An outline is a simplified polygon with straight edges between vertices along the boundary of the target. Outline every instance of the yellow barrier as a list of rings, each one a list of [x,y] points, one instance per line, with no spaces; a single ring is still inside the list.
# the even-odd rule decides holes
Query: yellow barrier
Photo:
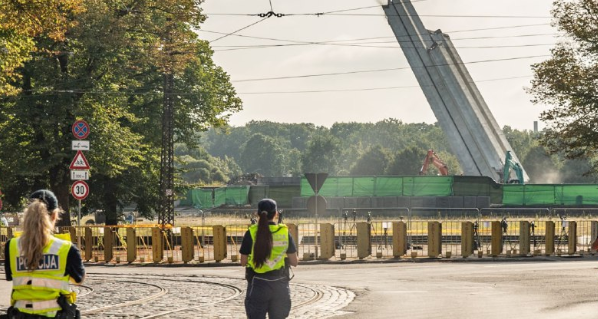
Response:
[[[475,238],[473,221],[446,220],[440,221],[417,220],[384,222],[374,221],[370,223],[342,221],[317,225],[311,223],[287,225],[297,247],[297,253],[306,261],[317,259],[324,260],[336,260],[378,258],[396,258],[404,256],[414,256],[435,258],[449,255],[466,257],[476,254],[479,258],[488,255],[495,257],[515,255],[522,256],[586,254],[598,233],[598,221],[585,219],[559,221],[535,219],[533,229],[529,220],[509,221],[508,229],[503,228],[498,220],[479,220]],[[195,262],[239,262],[238,248],[248,225],[175,227],[174,228],[115,226],[64,227],[57,230],[72,238],[74,242],[80,241],[82,254],[85,261],[110,262],[125,260],[129,263],[150,261],[155,263],[170,262],[190,263]],[[0,247],[11,236],[20,234],[15,227],[0,229]],[[376,247],[376,254],[371,253]]]

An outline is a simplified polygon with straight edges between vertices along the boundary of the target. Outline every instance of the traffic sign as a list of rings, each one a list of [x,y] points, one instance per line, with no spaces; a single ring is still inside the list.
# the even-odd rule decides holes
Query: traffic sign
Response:
[[[82,200],[86,198],[89,194],[89,187],[87,183],[83,181],[78,181],[74,183],[73,184],[71,188],[71,192],[74,198],[78,200]]]
[[[88,170],[72,170],[70,171],[71,175],[71,180],[88,180],[90,175]]]
[[[72,126],[72,132],[75,138],[80,139],[86,139],[90,132],[90,129],[88,123],[82,120],[77,120]]]
[[[325,198],[319,195],[314,195],[316,196],[310,196],[307,201],[307,207],[309,212],[316,215],[319,213],[322,213],[326,211],[327,202]]]
[[[87,160],[83,154],[81,150],[78,150],[69,167],[72,171],[77,169],[82,170],[89,170],[90,168],[89,164]]]
[[[90,150],[90,145],[89,141],[85,140],[72,140],[72,150],[79,150],[86,151]]]
[[[319,191],[324,183],[324,182],[328,176],[328,173],[306,173],[304,174],[310,185],[317,195]]]

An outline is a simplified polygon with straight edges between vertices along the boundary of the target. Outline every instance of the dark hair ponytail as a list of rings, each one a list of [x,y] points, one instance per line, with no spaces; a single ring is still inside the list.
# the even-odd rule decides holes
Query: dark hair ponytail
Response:
[[[259,219],[257,229],[256,237],[253,250],[253,261],[256,268],[261,268],[270,255],[273,247],[273,238],[269,226],[269,220],[273,219],[277,210],[276,202],[271,199],[263,199],[258,204],[258,211]]]

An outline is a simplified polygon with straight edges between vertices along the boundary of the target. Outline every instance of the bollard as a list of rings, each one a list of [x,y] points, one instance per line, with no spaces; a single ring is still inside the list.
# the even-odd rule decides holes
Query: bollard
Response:
[[[130,263],[134,262],[137,258],[137,246],[136,229],[132,228],[127,228],[127,240],[126,238],[127,246],[127,262]]]
[[[76,245],[78,244],[77,229],[74,227],[72,226],[68,228],[69,234],[70,234],[71,242]],[[78,247],[79,249],[81,248],[79,247]]]
[[[193,229],[190,227],[181,227],[181,243],[182,259],[185,264],[193,260],[194,256],[194,240]]]
[[[358,258],[363,259],[371,255],[371,228],[369,223],[365,222],[359,222],[356,224],[357,234],[357,242]]]
[[[104,255],[105,261],[106,263],[110,262],[113,258],[113,250],[114,240],[113,236],[112,229],[111,227],[104,227],[104,235],[103,239],[104,245]]]
[[[153,227],[152,230],[152,248],[153,262],[156,263],[160,263],[163,259],[163,240],[162,233],[161,229],[157,227]]]
[[[318,259],[325,260],[329,259],[335,255],[335,246],[334,225],[327,223],[321,223],[320,226],[320,235],[321,253]]]
[[[463,258],[466,258],[473,254],[474,233],[473,224],[472,222],[462,222],[461,237],[461,253]],[[477,249],[481,252],[480,248]]]
[[[491,255],[492,257],[496,257],[502,253],[503,249],[503,239],[501,223],[500,221],[493,221],[491,224],[491,231],[492,235],[491,242]]]
[[[92,231],[90,227],[86,227],[84,228],[85,232],[85,260],[88,261],[92,259],[92,250],[93,242]]]
[[[519,245],[520,255],[523,256],[527,256],[530,252],[530,223],[527,221],[521,221],[520,224]]]
[[[433,222],[428,222],[428,257],[435,258],[439,257],[442,253],[442,223],[435,221]]]
[[[216,226],[213,226],[213,232],[214,258],[217,263],[227,258],[227,246],[226,227],[219,225]]]
[[[553,255],[555,252],[555,223],[552,221],[546,221],[545,224],[545,255],[548,256]]]
[[[571,255],[575,254],[578,251],[576,250],[577,244],[577,222],[575,221],[569,221],[568,224],[568,254]]]
[[[392,223],[393,235],[392,239],[393,241],[393,257],[398,258],[405,255],[407,251],[407,233],[406,226],[405,222],[400,221]]]
[[[298,234],[298,226],[294,224],[286,224],[286,225],[293,240],[297,249],[297,252],[299,249],[299,243],[300,245]]]

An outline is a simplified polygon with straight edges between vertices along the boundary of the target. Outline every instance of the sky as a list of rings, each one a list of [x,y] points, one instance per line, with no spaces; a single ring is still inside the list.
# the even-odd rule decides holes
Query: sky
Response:
[[[376,122],[390,117],[408,123],[435,123],[436,119],[381,9],[383,0],[207,0],[201,5],[208,18],[198,33],[201,39],[210,41],[214,52],[214,61],[228,73],[239,97],[243,100],[243,110],[230,116],[231,126],[241,126],[252,120],[264,120],[286,123],[309,123],[329,127],[336,122]],[[414,0],[413,4],[427,29],[432,30],[440,29],[449,35],[500,127],[507,126],[521,130],[533,130],[533,121],[539,121],[539,114],[550,106],[532,104],[530,95],[525,92],[532,79],[531,65],[549,58],[550,50],[560,39],[556,28],[551,26],[552,0],[514,0],[492,1],[468,0]],[[256,15],[271,11],[285,16],[260,17]],[[398,70],[378,71],[393,68],[403,68]],[[345,73],[340,75],[322,75],[331,73]],[[545,127],[540,121],[539,128]]]

